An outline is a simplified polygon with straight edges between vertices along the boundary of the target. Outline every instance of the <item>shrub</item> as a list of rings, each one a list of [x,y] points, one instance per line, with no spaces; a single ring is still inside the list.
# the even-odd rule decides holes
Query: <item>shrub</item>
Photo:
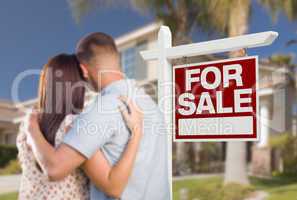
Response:
[[[296,175],[297,171],[297,136],[287,133],[283,133],[285,134],[280,134],[282,135],[272,137],[270,143],[273,149],[276,150],[276,149],[280,151],[282,159],[283,165],[283,173],[286,174],[291,174]]]
[[[18,161],[19,160],[11,160],[4,168],[0,170],[0,174],[2,175],[6,175],[17,174],[21,173],[21,167]]]
[[[223,151],[220,145],[216,143],[202,143],[201,146],[201,150],[199,151],[199,155],[200,161],[199,159],[199,164],[195,163],[193,163],[194,165],[193,167],[197,173],[216,173],[223,172],[224,170],[224,162],[222,156],[222,151]]]
[[[13,160],[17,158],[18,151],[17,150],[16,146],[8,145],[0,145],[0,167],[4,167],[5,166],[10,162],[8,161]]]
[[[254,191],[253,187],[249,186],[245,186],[238,184],[234,183],[230,183],[226,185],[221,184],[214,187],[205,188],[204,193],[201,197],[200,195],[202,194],[201,191],[198,193],[195,194],[197,195],[196,197],[192,196],[193,197],[196,198],[198,196],[198,200],[200,196],[201,198],[199,199],[204,200],[242,200],[246,198]]]

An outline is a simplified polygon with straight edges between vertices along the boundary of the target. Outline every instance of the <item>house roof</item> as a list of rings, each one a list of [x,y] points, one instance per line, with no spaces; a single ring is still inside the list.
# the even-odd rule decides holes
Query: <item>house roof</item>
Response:
[[[19,117],[24,115],[24,112],[16,107],[16,106],[13,102],[5,100],[0,100],[0,113],[1,113],[0,117],[0,121],[5,122],[14,122],[15,124],[15,119]]]
[[[127,33],[115,39],[116,45],[119,46],[120,46],[132,41],[141,37],[143,37],[149,34],[151,34],[155,32],[157,33],[159,30],[162,24],[162,22],[154,22],[145,26],[143,26],[137,29]]]

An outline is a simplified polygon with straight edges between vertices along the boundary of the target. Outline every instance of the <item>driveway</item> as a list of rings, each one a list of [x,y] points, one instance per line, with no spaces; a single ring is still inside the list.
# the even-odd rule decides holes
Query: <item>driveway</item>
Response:
[[[2,194],[12,192],[18,191],[20,183],[20,175],[10,175],[6,176],[0,176],[0,194]]]

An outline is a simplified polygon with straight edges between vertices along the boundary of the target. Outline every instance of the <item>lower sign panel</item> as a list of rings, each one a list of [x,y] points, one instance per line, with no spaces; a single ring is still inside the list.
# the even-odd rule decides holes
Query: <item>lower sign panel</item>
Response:
[[[202,135],[224,135],[229,134],[227,135],[238,134],[252,134],[253,132],[253,118],[250,116],[246,116],[242,117],[222,117],[208,118],[186,119],[181,119],[178,121],[179,135],[195,135],[198,133]]]
[[[198,63],[178,66],[174,66],[173,73],[173,77],[175,85],[174,90],[174,118],[175,141],[232,141],[236,140],[243,141],[255,141],[259,139],[257,114],[258,112],[258,97],[257,93],[258,87],[258,59],[255,55],[254,57],[244,57],[233,59],[228,59],[203,63]]]

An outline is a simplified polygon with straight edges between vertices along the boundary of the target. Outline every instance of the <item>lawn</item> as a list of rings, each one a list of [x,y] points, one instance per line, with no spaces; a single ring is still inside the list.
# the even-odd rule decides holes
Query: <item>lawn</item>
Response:
[[[270,196],[269,196],[268,200],[297,200],[297,178],[295,177],[274,177],[272,180],[252,178],[251,179],[252,184],[256,186],[257,189],[262,190],[268,192]]]
[[[19,195],[15,192],[16,193],[10,193],[2,195],[0,195],[0,200],[17,200],[17,195]]]
[[[180,200],[179,195],[181,189],[187,189],[189,199],[210,200],[241,200],[255,190],[261,190],[265,191],[269,193],[269,198],[266,200],[297,200],[297,178],[293,177],[276,177],[269,179],[250,178],[252,186],[250,187],[243,187],[233,184],[227,187],[223,187],[222,178],[218,177],[214,177],[210,178],[193,179],[178,181],[174,181],[173,186],[173,192],[174,200]],[[17,193],[8,193],[10,194],[0,195],[0,200],[17,200]]]
[[[213,178],[192,179],[188,180],[174,181],[173,186],[173,192],[174,200],[180,200],[181,189],[185,189],[188,190],[188,199],[210,200],[239,200],[243,199],[256,190],[262,190],[268,192],[269,196],[267,200],[297,200],[297,178],[285,177],[277,177],[269,179],[250,178],[252,187],[242,187],[238,185],[234,184],[224,187],[222,183],[222,178],[218,177],[211,177]]]

